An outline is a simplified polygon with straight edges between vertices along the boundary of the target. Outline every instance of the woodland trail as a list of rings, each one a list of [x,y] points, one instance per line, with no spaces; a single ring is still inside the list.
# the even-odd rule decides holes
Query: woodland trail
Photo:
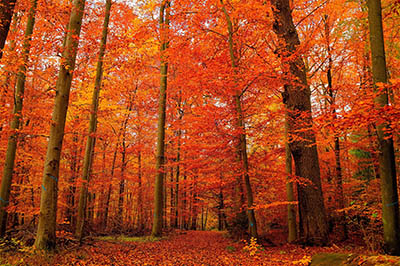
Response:
[[[261,248],[254,254],[242,248],[246,245],[242,242],[235,242],[230,239],[225,237],[223,233],[211,231],[186,231],[174,234],[166,239],[150,242],[125,242],[114,240],[93,240],[76,249],[67,251],[63,251],[57,254],[50,256],[27,255],[23,256],[15,254],[9,257],[6,265],[108,265],[112,266],[135,265],[152,265],[156,266],[171,265],[202,265],[206,266],[221,265],[250,265],[254,266],[261,265],[308,265],[312,254],[319,252],[337,252],[341,250],[327,247],[325,248],[304,248],[294,245]]]

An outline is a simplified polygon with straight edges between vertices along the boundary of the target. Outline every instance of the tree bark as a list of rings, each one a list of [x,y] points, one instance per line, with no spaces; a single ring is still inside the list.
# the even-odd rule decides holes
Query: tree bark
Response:
[[[335,199],[337,204],[336,209],[343,210],[345,206],[344,202],[343,181],[340,152],[340,140],[336,129],[332,129],[334,130],[334,142],[335,164],[336,175],[335,182]],[[333,119],[335,122],[337,119],[337,114],[335,106],[335,96],[333,92],[332,70],[332,66],[333,62],[332,57],[330,43],[330,37],[329,16],[325,15],[324,19],[325,23],[325,33],[327,49],[328,57],[328,61],[327,78],[328,84],[327,88]],[[347,230],[346,223],[345,214],[343,211],[338,214],[339,218],[338,221],[338,225],[341,229],[341,232],[340,232],[342,240],[347,239]]]
[[[1,180],[0,197],[0,237],[4,236],[6,230],[7,220],[7,213],[5,209],[8,205],[13,174],[18,140],[18,131],[20,128],[22,117],[23,100],[25,88],[26,75],[27,65],[29,61],[29,55],[31,47],[31,42],[35,21],[36,8],[37,4],[37,0],[31,0],[31,7],[29,11],[26,27],[23,46],[22,57],[23,62],[20,66],[17,75],[17,80],[14,95],[14,101],[13,116],[10,127],[12,132],[8,139],[8,143],[3,172],[3,176]],[[1,18],[1,11],[0,13],[0,20]],[[1,24],[0,28],[4,26]]]
[[[157,144],[156,167],[156,172],[154,198],[154,212],[152,232],[152,236],[155,237],[161,236],[162,232],[163,212],[163,197],[164,163],[165,129],[166,103],[166,99],[168,64],[165,53],[168,46],[168,32],[169,24],[170,4],[169,0],[163,0],[161,4],[160,10],[159,27],[160,25],[161,45],[160,49],[161,57],[161,67],[160,72],[161,76],[160,81],[160,91],[159,98],[158,119]]]
[[[80,33],[85,4],[85,0],[74,0],[68,28],[69,30],[66,37],[65,46],[62,55],[61,63],[56,88],[56,95],[52,117],[50,136],[48,144],[43,176],[40,209],[40,214],[38,228],[35,243],[35,247],[39,249],[50,250],[55,248],[56,242],[56,225],[57,203],[59,172],[59,167],[68,105],[70,91],[75,64]]]
[[[92,166],[93,154],[95,146],[96,138],[94,135],[96,133],[97,123],[97,116],[99,101],[99,97],[102,83],[103,69],[103,63],[106,47],[108,31],[108,27],[110,18],[111,0],[106,0],[105,11],[105,16],[104,20],[101,40],[100,44],[100,48],[97,65],[96,72],[95,84],[93,92],[89,125],[89,127],[84,157],[82,178],[84,182],[81,187],[80,192],[78,211],[77,223],[75,235],[80,241],[83,236],[83,231],[85,220],[84,216],[86,205],[88,190],[88,184],[91,170]]]
[[[383,123],[378,121],[376,125],[376,129],[378,138],[379,150],[379,168],[381,184],[382,202],[382,215],[383,221],[385,250],[388,254],[395,255],[400,255],[400,230],[399,207],[397,187],[396,167],[393,140],[392,136],[385,133],[385,130],[391,126],[388,120]],[[368,0],[368,19],[369,23],[372,67],[373,80],[374,84],[381,83],[387,83],[387,74],[385,54],[382,21],[381,0]],[[379,109],[386,107],[389,103],[388,92],[385,88],[375,99],[376,108]]]
[[[3,53],[2,51],[5,45],[9,30],[14,11],[16,0],[1,0],[0,3],[0,60],[2,57]]]
[[[288,129],[288,114],[286,111],[285,118],[285,165],[287,176],[286,190],[287,198],[288,202],[293,202],[295,201],[294,197],[293,184],[290,180],[292,173],[292,156],[290,150],[289,144]],[[297,238],[297,231],[296,212],[295,205],[289,203],[288,208],[288,243],[294,242]]]
[[[237,115],[237,126],[241,131],[238,138],[238,158],[242,165],[243,174],[244,182],[246,190],[247,206],[247,216],[249,224],[249,232],[251,237],[258,238],[257,225],[254,211],[253,206],[254,201],[253,198],[252,188],[250,183],[248,158],[247,153],[246,135],[245,130],[245,125],[241,101],[240,95],[242,93],[238,91],[234,97],[235,107]],[[224,12],[227,24],[228,30],[228,41],[230,57],[231,61],[231,65],[235,73],[237,72],[237,59],[235,55],[235,51],[233,37],[234,32],[233,29],[233,24],[229,14],[228,13],[223,0],[221,0],[222,7],[222,11]]]
[[[288,113],[289,146],[295,163],[295,174],[300,177],[311,183],[309,184],[298,184],[297,188],[299,205],[299,220],[300,238],[305,244],[312,245],[325,245],[328,241],[328,227],[321,185],[320,172],[318,156],[314,133],[312,129],[311,102],[311,92],[307,82],[305,65],[301,57],[297,56],[294,60],[292,59],[288,62],[287,58],[289,58],[295,53],[300,43],[295,26],[294,26],[289,3],[289,0],[271,0],[274,17],[273,29],[276,34],[281,45],[280,49],[278,53],[282,61],[283,72],[289,75],[291,82],[287,82],[284,87],[283,100],[287,107]]]

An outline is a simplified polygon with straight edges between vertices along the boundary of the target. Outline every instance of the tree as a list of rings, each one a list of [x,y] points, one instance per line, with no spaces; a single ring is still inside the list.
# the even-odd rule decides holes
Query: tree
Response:
[[[310,184],[298,184],[297,187],[299,206],[299,220],[300,238],[305,244],[314,245],[325,245],[328,241],[328,227],[323,198],[321,184],[319,162],[316,144],[315,143],[315,134],[312,129],[311,102],[311,92],[307,82],[305,65],[301,57],[296,54],[300,41],[292,18],[290,5],[288,0],[271,0],[274,18],[273,29],[277,36],[281,46],[278,54],[281,58],[283,71],[291,81],[284,84],[283,100],[287,107],[288,113],[288,132],[290,141],[289,145],[295,164],[295,174],[300,177],[305,179]],[[291,57],[295,55],[294,59]]]
[[[253,194],[250,181],[249,172],[249,168],[247,152],[247,145],[245,129],[245,124],[243,110],[241,100],[242,91],[237,91],[234,98],[235,109],[237,113],[237,126],[240,131],[238,139],[238,145],[237,149],[238,153],[238,159],[244,172],[243,176],[246,190],[247,206],[247,216],[249,224],[249,232],[251,237],[258,238],[257,229],[257,225],[254,210],[253,201]],[[232,68],[235,75],[237,72],[237,59],[235,55],[235,50],[233,36],[234,32],[233,25],[231,18],[224,4],[223,0],[221,0],[222,8],[226,19],[228,30],[228,39],[229,51],[231,63]]]
[[[9,30],[11,22],[11,21],[14,11],[16,0],[1,0],[0,3],[0,60],[3,54],[2,51],[5,45]]]
[[[64,131],[69,100],[70,90],[74,71],[78,45],[85,4],[85,0],[74,0],[69,22],[68,27],[68,32],[66,36],[64,48],[56,86],[56,94],[52,117],[52,121],[43,174],[40,207],[40,213],[35,245],[36,249],[51,250],[55,248],[56,244],[56,225],[57,203],[59,174],[60,160],[64,135]]]
[[[93,154],[95,145],[96,137],[93,135],[96,133],[97,121],[97,114],[102,80],[103,72],[103,63],[106,47],[108,31],[108,27],[110,18],[111,4],[111,0],[106,0],[105,10],[105,14],[99,53],[96,71],[95,85],[94,87],[91,106],[91,111],[90,116],[89,127],[86,145],[83,166],[82,178],[85,182],[82,186],[80,192],[80,197],[79,201],[77,223],[76,230],[75,234],[78,239],[82,239],[85,219],[84,215],[86,206],[87,196],[87,188],[91,170],[92,166]]]
[[[390,126],[389,121],[376,121],[376,128],[379,146],[379,170],[381,182],[382,204],[382,214],[384,233],[385,251],[389,254],[396,255],[400,255],[400,227],[399,210],[395,156],[394,152],[393,137],[385,132]],[[372,66],[372,74],[374,84],[381,83],[387,83],[387,74],[383,33],[381,4],[381,0],[368,0],[368,18],[370,33],[370,39]],[[375,99],[376,108],[380,109],[388,106],[389,100],[387,87],[381,92],[379,92]]]
[[[292,155],[290,151],[288,136],[288,114],[286,111],[285,118],[285,169],[288,176],[287,180],[286,187],[287,200],[290,202],[294,202],[293,182],[289,180],[292,174]],[[288,243],[294,242],[297,238],[297,230],[296,213],[295,204],[288,204],[288,219],[287,217],[288,224]]]
[[[35,21],[37,0],[32,0],[25,31],[25,37],[23,46],[22,59],[23,63],[20,65],[14,94],[15,99],[14,101],[13,118],[10,126],[13,131],[9,137],[8,141],[7,150],[3,172],[3,176],[1,181],[0,196],[0,237],[4,236],[6,230],[7,220],[7,211],[4,209],[8,206],[11,185],[14,169],[14,165],[16,154],[18,139],[18,131],[20,127],[22,116],[23,101],[25,88],[26,75],[27,65],[29,61],[29,54],[31,47],[31,42]]]
[[[158,115],[157,143],[156,166],[156,173],[154,197],[154,214],[152,232],[152,236],[160,236],[162,231],[163,211],[163,201],[164,159],[165,137],[165,127],[167,84],[168,64],[166,54],[165,54],[168,47],[168,35],[170,16],[170,0],[163,0],[161,4],[160,10],[159,27],[161,39],[161,46],[160,48],[161,56],[160,75],[161,73]]]

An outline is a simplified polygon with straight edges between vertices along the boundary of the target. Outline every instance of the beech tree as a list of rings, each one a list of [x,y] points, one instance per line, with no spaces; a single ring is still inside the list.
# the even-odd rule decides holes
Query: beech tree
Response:
[[[14,94],[15,100],[14,99],[13,118],[10,126],[13,131],[9,137],[8,142],[6,156],[3,171],[3,176],[1,180],[0,197],[0,237],[4,236],[7,224],[7,211],[4,209],[8,206],[13,173],[18,141],[18,131],[20,127],[22,116],[23,101],[25,88],[27,65],[29,62],[29,54],[31,47],[32,34],[34,29],[37,0],[32,0],[29,11],[27,23],[26,25],[22,55],[22,64],[20,65]],[[0,44],[1,46],[1,39]]]
[[[387,253],[394,255],[400,255],[400,229],[399,208],[395,157],[393,141],[392,135],[386,134],[386,129],[390,127],[390,122],[388,121],[383,123],[377,122],[376,128],[379,146],[379,171],[381,182],[382,204],[382,214],[384,234],[385,249]],[[368,18],[370,33],[371,59],[372,63],[372,74],[374,84],[381,83],[388,84],[387,73],[382,23],[381,0],[368,0]],[[389,105],[388,89],[386,88],[381,92],[379,92],[375,99],[376,108],[381,109]]]
[[[41,196],[39,221],[35,243],[35,247],[39,249],[50,250],[54,249],[56,244],[56,225],[57,205],[58,187],[60,160],[64,135],[64,131],[69,100],[70,91],[79,41],[79,37],[81,29],[83,14],[85,6],[85,0],[74,0],[69,22],[68,27],[68,31],[65,40],[62,55],[62,59],[59,71],[56,88],[56,93],[49,139],[44,167]]]
[[[257,229],[257,225],[253,205],[253,194],[250,182],[249,172],[249,168],[247,150],[246,133],[244,117],[242,105],[241,100],[241,96],[243,91],[237,89],[236,93],[233,100],[235,105],[235,110],[237,114],[237,126],[240,131],[237,142],[237,158],[241,165],[241,168],[243,172],[243,177],[246,191],[247,207],[247,215],[249,226],[249,232],[251,237],[258,238]],[[237,61],[234,41],[233,37],[234,31],[232,20],[227,10],[223,0],[221,0],[222,8],[223,12],[225,16],[228,30],[228,39],[229,53],[232,67],[234,74],[237,74]],[[238,184],[241,185],[241,180]]]
[[[162,0],[160,11],[159,26],[161,46],[160,47],[161,58],[160,67],[160,92],[159,96],[157,140],[156,169],[157,173],[156,173],[154,197],[154,214],[152,232],[152,236],[160,236],[162,232],[163,210],[163,205],[164,173],[165,169],[164,165],[165,133],[166,100],[167,90],[168,60],[165,54],[169,44],[168,35],[170,16],[170,0]]]
[[[77,238],[81,239],[83,235],[84,224],[85,218],[84,212],[85,212],[87,196],[87,182],[89,182],[90,172],[91,172],[93,156],[96,138],[94,135],[96,133],[97,121],[97,114],[102,80],[103,72],[103,63],[106,47],[108,31],[108,27],[110,19],[111,4],[111,0],[106,0],[105,10],[105,14],[102,35],[100,45],[100,49],[98,59],[95,82],[92,99],[88,134],[87,139],[85,151],[85,155],[83,165],[83,169],[82,176],[84,181],[87,181],[81,187],[78,211],[77,225],[75,234]]]
[[[319,162],[316,144],[315,143],[315,135],[312,128],[311,103],[311,92],[307,82],[306,72],[304,63],[301,57],[296,55],[294,59],[290,57],[296,53],[300,43],[298,35],[292,19],[291,10],[288,0],[271,0],[274,17],[273,29],[278,37],[281,50],[278,53],[282,60],[284,73],[290,81],[284,84],[283,101],[286,105],[288,110],[288,122],[289,145],[295,164],[295,174],[310,182],[309,184],[298,184],[297,188],[299,207],[299,227],[300,239],[305,243],[311,245],[325,245],[328,241],[328,227],[323,198],[321,184]]]

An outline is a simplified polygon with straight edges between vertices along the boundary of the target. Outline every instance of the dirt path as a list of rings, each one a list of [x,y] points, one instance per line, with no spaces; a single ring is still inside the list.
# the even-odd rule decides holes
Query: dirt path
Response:
[[[156,266],[171,265],[202,265],[206,266],[223,265],[250,265],[254,266],[261,265],[308,265],[307,260],[312,253],[324,251],[329,252],[337,251],[330,248],[318,249],[303,249],[297,246],[282,246],[278,247],[261,249],[255,254],[250,254],[250,252],[243,249],[244,244],[231,241],[231,240],[224,237],[222,233],[205,231],[190,231],[177,234],[172,236],[167,239],[153,242],[135,242],[103,241],[97,240],[87,244],[76,250],[65,251],[53,256],[35,256],[31,255],[19,256],[16,253],[8,258],[8,265],[108,265],[112,266],[129,265],[152,265]]]

